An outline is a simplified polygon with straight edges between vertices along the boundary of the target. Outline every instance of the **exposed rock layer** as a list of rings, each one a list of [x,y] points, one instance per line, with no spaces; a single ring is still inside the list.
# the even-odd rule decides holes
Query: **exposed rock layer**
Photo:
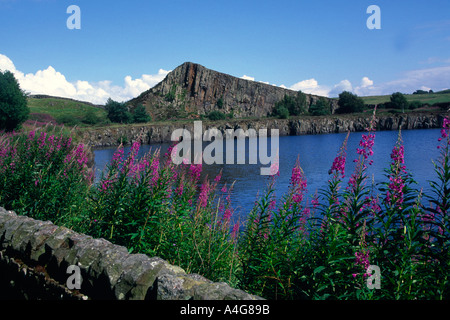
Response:
[[[336,117],[313,117],[293,119],[230,120],[226,121],[211,122],[203,121],[203,133],[206,129],[214,127],[224,133],[226,129],[237,129],[241,128],[245,131],[252,127],[258,132],[259,129],[278,129],[280,136],[311,134],[340,133],[349,131],[354,132],[363,131],[368,127],[371,117]],[[148,144],[170,142],[173,131],[180,128],[186,128],[192,133],[193,131],[194,121],[188,122],[173,122],[169,124],[153,124],[126,126],[114,128],[104,128],[94,129],[84,132],[83,137],[84,141],[93,148],[117,146],[121,139],[129,143],[138,139],[143,143]],[[425,114],[415,113],[413,114],[408,114],[380,116],[376,118],[377,124],[377,130],[398,130],[401,126],[402,130],[413,129],[423,129],[438,128],[442,126],[443,118],[447,113],[435,114]]]
[[[234,118],[253,117],[265,117],[272,112],[275,103],[283,99],[285,95],[295,97],[299,92],[259,82],[247,80],[208,69],[198,64],[186,62],[169,73],[163,81],[129,102],[129,104],[135,106],[142,103],[150,113],[153,119],[163,119],[182,116],[194,118],[196,115],[207,114],[211,111],[217,110],[227,114],[232,113]],[[307,109],[318,100],[318,96],[306,94],[306,105]],[[333,111],[337,108],[337,100],[325,98],[329,100]],[[167,97],[172,90],[172,98]]]

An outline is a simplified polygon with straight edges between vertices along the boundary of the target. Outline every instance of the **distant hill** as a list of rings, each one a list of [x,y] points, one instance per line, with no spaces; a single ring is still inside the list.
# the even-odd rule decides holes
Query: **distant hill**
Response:
[[[219,111],[225,114],[233,114],[233,118],[260,117],[266,117],[271,113],[275,103],[283,99],[285,95],[296,96],[298,92],[271,85],[239,78],[223,73],[208,69],[201,65],[190,62],[186,62],[175,69],[167,75],[165,79],[155,86],[127,103],[132,106],[144,105],[154,120],[177,118],[195,118],[201,115],[205,115],[212,111]],[[307,94],[307,106],[314,104],[320,97]],[[329,99],[334,110],[337,106],[337,100]]]
[[[450,90],[444,90],[444,91],[422,94],[405,94],[406,99],[410,102],[415,101],[420,101],[421,103],[431,105],[450,102]],[[366,96],[362,98],[366,104],[372,105],[385,103],[390,101],[390,95],[384,95],[380,96]]]
[[[50,96],[48,95],[28,95],[28,105],[30,109],[30,116],[27,122],[28,124],[32,124],[36,122],[41,124],[49,122],[56,124],[65,124],[71,126],[75,125],[82,126],[97,124],[107,123],[106,112],[103,106],[67,98]]]

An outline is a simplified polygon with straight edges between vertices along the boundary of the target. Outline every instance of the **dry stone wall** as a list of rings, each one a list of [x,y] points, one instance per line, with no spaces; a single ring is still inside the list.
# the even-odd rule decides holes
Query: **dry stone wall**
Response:
[[[230,287],[227,283],[215,283],[197,274],[187,274],[182,268],[172,265],[158,257],[149,257],[143,254],[130,254],[125,247],[115,245],[104,239],[95,239],[87,235],[77,233],[69,229],[57,226],[48,221],[40,221],[24,216],[19,216],[0,207],[0,299],[72,299],[76,300],[101,299],[134,300],[154,299],[163,300],[260,300],[260,298]],[[73,283],[68,279],[76,273],[68,272],[68,266],[74,266],[80,271],[81,281],[79,288],[73,288]]]

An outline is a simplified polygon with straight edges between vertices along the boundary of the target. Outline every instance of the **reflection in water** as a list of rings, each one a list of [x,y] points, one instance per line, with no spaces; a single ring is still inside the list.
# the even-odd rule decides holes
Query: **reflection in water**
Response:
[[[346,134],[325,134],[282,137],[279,138],[279,163],[280,175],[277,179],[276,196],[280,197],[287,192],[292,169],[298,157],[308,183],[308,191],[311,196],[317,190],[326,186],[329,178],[328,171],[331,167],[334,158],[338,152]],[[244,215],[250,211],[258,194],[264,193],[269,177],[260,175],[261,164],[248,164],[248,140],[246,146],[246,164],[242,165],[234,164],[225,164],[225,146],[222,155],[224,160],[224,164],[203,165],[202,180],[206,175],[213,180],[222,169],[222,177],[221,181],[229,185],[235,182],[233,191],[232,202],[237,211]],[[435,179],[434,168],[431,160],[439,157],[439,151],[436,147],[439,136],[439,129],[402,131],[405,153],[405,164],[407,169],[418,183],[418,188],[424,187],[424,191],[430,190],[428,180]],[[398,132],[393,131],[376,132],[373,158],[374,162],[367,172],[373,177],[375,183],[384,182],[384,169],[388,167],[391,161],[390,154],[396,142]],[[354,168],[353,159],[356,159],[356,152],[362,133],[351,133],[348,142],[347,153],[346,176],[349,177]],[[96,179],[98,180],[101,172],[113,156],[115,148],[95,150]],[[151,147],[153,151],[160,147],[162,156],[171,145],[167,143],[155,145],[143,145],[137,157],[144,155]],[[125,154],[129,151],[130,147],[125,147]],[[202,144],[206,146],[210,142]]]

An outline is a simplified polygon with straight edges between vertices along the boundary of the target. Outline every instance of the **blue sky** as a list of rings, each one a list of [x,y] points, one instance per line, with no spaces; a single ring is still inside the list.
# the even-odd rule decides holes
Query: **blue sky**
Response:
[[[417,89],[443,90],[450,87],[450,0],[419,1],[413,0],[354,0],[278,1],[167,0],[157,1],[131,0],[127,1],[43,0],[0,0],[0,69],[13,71],[25,91],[65,96],[100,103],[111,97],[117,100],[130,99],[162,80],[167,73],[186,61],[199,63],[209,68],[236,76],[321,95],[335,96],[345,89],[361,95],[389,94],[395,91],[410,93]],[[81,30],[68,30],[66,8],[76,4],[81,10]],[[369,30],[365,24],[370,15],[366,11],[369,5],[378,5],[381,10],[381,30]]]

